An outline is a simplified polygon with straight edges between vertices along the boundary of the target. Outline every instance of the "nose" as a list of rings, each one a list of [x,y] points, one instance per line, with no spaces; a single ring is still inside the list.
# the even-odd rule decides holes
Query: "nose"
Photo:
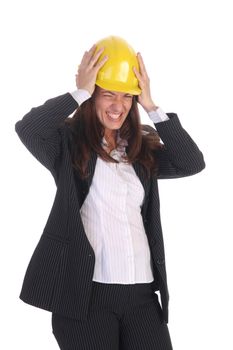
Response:
[[[124,108],[123,101],[122,97],[120,96],[115,96],[112,102],[111,107],[112,111],[117,113],[118,111],[119,113],[122,112],[123,108]]]

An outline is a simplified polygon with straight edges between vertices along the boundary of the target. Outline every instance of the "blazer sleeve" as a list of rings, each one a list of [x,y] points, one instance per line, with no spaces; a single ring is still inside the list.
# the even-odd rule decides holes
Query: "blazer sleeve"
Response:
[[[158,133],[160,138],[164,144],[164,148],[155,152],[159,163],[157,179],[168,179],[184,177],[188,176],[193,175],[201,171],[205,168],[205,163],[203,155],[197,145],[188,133],[182,126],[177,114],[173,113],[167,113],[169,120],[161,122],[155,123],[154,124]]]
[[[55,162],[59,157],[61,149],[61,136],[59,128],[67,117],[78,107],[78,103],[73,98],[69,92],[48,100],[42,105],[31,109],[23,118],[15,123],[15,129],[21,141],[37,160],[49,170],[55,175]]]

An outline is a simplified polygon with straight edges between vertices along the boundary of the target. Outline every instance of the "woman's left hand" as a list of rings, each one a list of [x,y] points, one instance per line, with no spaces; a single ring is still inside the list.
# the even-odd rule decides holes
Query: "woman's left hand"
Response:
[[[137,56],[140,72],[135,68],[137,67],[133,67],[134,72],[137,78],[139,83],[139,87],[140,87],[142,91],[141,94],[137,96],[138,103],[144,108],[146,112],[149,112],[158,108],[155,104],[153,100],[152,100],[150,88],[150,80],[145,67],[142,57],[140,53],[138,53]]]

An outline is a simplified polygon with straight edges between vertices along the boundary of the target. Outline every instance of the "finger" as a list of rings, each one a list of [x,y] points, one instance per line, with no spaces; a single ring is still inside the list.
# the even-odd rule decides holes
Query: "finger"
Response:
[[[142,57],[140,53],[137,54],[137,55],[139,63],[140,68],[140,72],[143,73],[143,74],[148,76],[144,62]]]
[[[139,81],[141,80],[141,75],[135,66],[133,66],[133,70],[136,76]]]
[[[86,50],[81,60],[80,65],[84,63],[88,53]]]
[[[93,55],[96,49],[96,46],[98,45],[94,44],[87,53],[87,57],[90,59]]]
[[[136,67],[133,66],[133,69],[137,79],[138,79],[138,84],[141,89],[143,89],[144,85],[143,77],[142,76],[139,71],[138,71]]]
[[[88,64],[90,60],[90,56],[91,58],[95,50],[97,45],[95,43],[87,52],[86,50],[83,56],[80,64],[84,64],[82,63],[86,64],[84,63]]]
[[[99,49],[96,53],[91,59],[89,63],[91,66],[94,66],[103,52],[105,48],[103,47]]]
[[[97,45],[95,44],[93,44],[91,48],[90,48],[88,52],[91,52],[95,50],[93,49],[95,49]]]
[[[106,54],[103,58],[103,59],[100,60],[96,65],[97,66],[95,66],[97,71],[103,66],[108,59],[108,57]]]

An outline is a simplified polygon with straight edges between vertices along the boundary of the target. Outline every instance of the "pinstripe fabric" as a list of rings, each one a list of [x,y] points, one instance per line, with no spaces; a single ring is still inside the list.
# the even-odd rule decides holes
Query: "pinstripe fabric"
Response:
[[[61,350],[138,350],[172,350],[172,346],[169,331],[167,326],[163,319],[161,307],[158,301],[158,296],[153,291],[151,283],[129,285],[107,284],[94,282],[90,303],[89,315],[87,321],[82,321],[68,318],[58,314],[52,314],[52,325],[53,333]]]
[[[95,262],[94,252],[86,236],[79,210],[88,193],[94,173],[97,157],[96,153],[92,152],[88,165],[89,177],[85,180],[81,180],[76,172],[72,170],[69,146],[70,135],[68,127],[63,125],[64,120],[79,106],[70,94],[67,93],[47,101],[41,106],[34,108],[15,124],[15,129],[20,139],[34,157],[50,171],[54,178],[57,188],[53,205],[40,239],[34,251],[25,274],[20,296],[23,301],[34,306],[72,318],[86,320],[88,315],[88,307],[92,289],[92,280]],[[160,217],[159,196],[157,179],[167,179],[193,175],[204,169],[205,163],[201,152],[196,144],[182,126],[177,115],[173,113],[167,113],[170,120],[154,124],[166,148],[162,151],[156,152],[160,166],[158,176],[147,180],[141,166],[138,162],[132,164],[145,190],[145,201],[142,207],[142,216],[152,256],[154,280],[152,285],[154,291],[160,290],[161,296],[164,320],[168,323],[168,303],[169,297],[167,285],[163,239]],[[143,127],[154,132],[154,129],[148,126]]]

